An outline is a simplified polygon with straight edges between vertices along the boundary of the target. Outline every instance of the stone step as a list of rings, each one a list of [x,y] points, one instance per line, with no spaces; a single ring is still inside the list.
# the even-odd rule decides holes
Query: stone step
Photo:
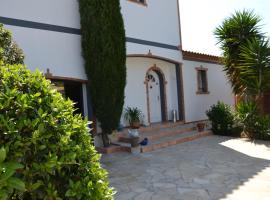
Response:
[[[186,126],[182,125],[183,126],[179,126],[181,127],[170,129],[172,128],[158,130],[154,131],[145,132],[141,132],[139,133],[140,141],[144,139],[145,138],[147,138],[152,141],[157,140],[164,137],[167,137],[180,134],[187,132],[190,132],[195,130],[196,128],[190,125]],[[124,143],[130,143],[130,138],[127,133],[123,134],[120,134],[118,137],[118,141]]]
[[[132,148],[124,146],[113,145],[111,146],[106,148],[102,147],[95,147],[98,152],[104,154],[109,154],[123,152],[128,152],[132,151],[130,149]]]
[[[190,132],[196,130],[196,128],[194,127],[185,127],[187,128],[170,129],[163,130],[155,132],[146,132],[141,134],[140,137],[141,139],[146,138],[147,138],[151,141],[159,140],[160,139],[166,137],[168,137],[181,134],[188,132]]]
[[[150,152],[158,149],[167,147],[178,144],[195,140],[196,139],[211,135],[212,135],[212,132],[208,130],[207,130],[203,132],[201,132],[193,131],[167,137],[160,138],[159,140],[149,141],[149,144],[146,146],[141,146],[141,153]]]
[[[131,148],[131,144],[129,143],[116,141],[116,142],[111,143],[116,146],[128,147]]]
[[[175,128],[175,127],[184,125],[184,123],[182,122],[174,122],[176,123],[170,122],[164,122],[166,123],[161,123],[153,124],[150,126],[140,127],[139,132],[142,133],[147,132],[158,131],[164,129],[171,128]],[[119,133],[121,134],[127,134],[129,128],[125,128],[124,130]]]
[[[152,139],[157,138],[159,138],[168,135],[172,135],[187,131],[193,130],[197,127],[193,124],[180,124],[174,123],[176,124],[171,124],[170,128],[166,126],[162,128],[159,128],[159,129],[155,127],[152,128],[147,131],[145,129],[141,129],[141,127],[138,131],[141,138],[148,137]],[[123,131],[118,133],[118,137],[123,143],[125,139],[122,138],[128,138],[128,129],[126,129]]]

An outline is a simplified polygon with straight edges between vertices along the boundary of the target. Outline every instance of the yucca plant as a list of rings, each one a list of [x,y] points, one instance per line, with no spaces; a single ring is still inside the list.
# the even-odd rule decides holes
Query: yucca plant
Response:
[[[250,40],[254,39],[259,39],[263,37],[263,35],[261,32],[259,23],[261,22],[261,18],[259,16],[255,15],[253,11],[243,10],[242,12],[240,11],[234,12],[236,13],[224,20],[220,26],[215,29],[214,34],[216,37],[223,53],[224,70],[228,78],[232,85],[233,91],[237,94],[242,95],[246,88],[245,83],[241,77],[241,68],[235,66],[239,65],[241,50],[241,46],[246,45]]]
[[[269,40],[265,39],[256,39],[252,39],[247,41],[247,43],[241,46],[240,49],[241,50],[239,63],[236,67],[240,72],[240,78],[243,83],[245,87],[244,89],[245,93],[250,95],[254,97],[254,101],[257,105],[260,112],[262,112],[262,100],[264,92],[269,89],[270,71],[270,49]]]
[[[133,128],[138,128],[140,127],[140,123],[142,116],[142,112],[139,108],[135,107],[134,108],[130,107],[126,107],[128,108],[125,108],[124,115],[124,119],[129,122],[130,127]]]

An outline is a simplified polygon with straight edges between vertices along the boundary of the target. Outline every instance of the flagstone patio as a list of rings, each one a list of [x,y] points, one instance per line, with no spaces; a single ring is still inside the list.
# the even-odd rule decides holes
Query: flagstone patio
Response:
[[[204,138],[144,154],[135,154],[121,153],[106,155],[102,155],[102,165],[109,171],[111,185],[117,189],[116,200],[218,200],[237,200],[241,199],[250,200],[265,200],[270,198],[270,142],[250,142],[249,140],[215,136],[210,136]]]

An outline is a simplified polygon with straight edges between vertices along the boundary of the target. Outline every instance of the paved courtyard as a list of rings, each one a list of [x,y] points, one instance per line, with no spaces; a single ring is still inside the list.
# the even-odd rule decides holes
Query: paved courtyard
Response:
[[[211,136],[191,142],[181,144],[149,153],[139,154],[126,154],[126,153],[106,155],[102,156],[102,164],[110,173],[110,181],[112,186],[116,188],[117,192],[115,199],[118,200],[218,200],[270,200],[270,142],[250,142],[244,139],[237,139],[226,137]]]

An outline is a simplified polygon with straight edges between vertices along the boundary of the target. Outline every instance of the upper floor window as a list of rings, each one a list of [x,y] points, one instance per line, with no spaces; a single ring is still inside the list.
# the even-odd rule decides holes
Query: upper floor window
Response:
[[[140,4],[146,6],[147,6],[146,0],[128,0],[128,1]]]
[[[209,69],[201,67],[200,68],[196,68],[197,72],[197,94],[209,94],[208,88],[207,71]]]

